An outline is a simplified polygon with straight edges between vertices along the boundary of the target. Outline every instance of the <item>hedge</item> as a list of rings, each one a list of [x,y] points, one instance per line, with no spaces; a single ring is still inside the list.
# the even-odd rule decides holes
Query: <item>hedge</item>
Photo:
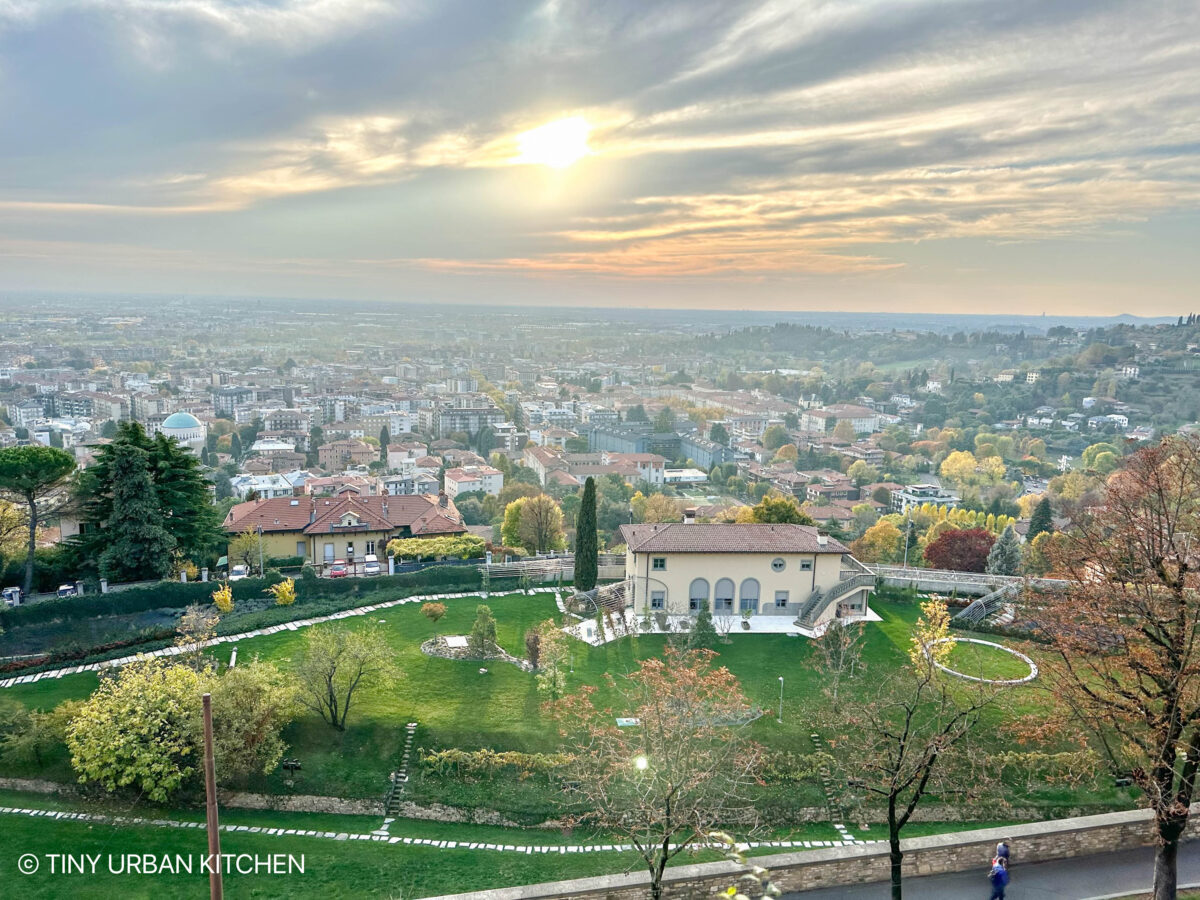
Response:
[[[411,575],[317,581],[324,595],[314,596],[306,590],[309,585],[299,582],[297,602],[290,606],[270,606],[240,614],[237,609],[219,622],[217,635],[237,634],[301,619],[313,618],[392,599],[397,599],[438,589],[477,590],[481,588],[478,569],[428,569]],[[11,673],[29,674],[70,664],[88,664],[158,649],[173,643],[160,633],[139,635],[127,641],[108,643],[101,647],[72,648],[29,661],[30,665],[9,664],[4,670]],[[256,593],[248,583],[261,586],[281,579],[247,579],[233,583],[235,598],[263,600],[264,587]],[[19,607],[15,611],[35,609],[39,607],[120,596],[135,591],[154,591],[153,587],[96,597],[70,598]],[[517,588],[516,578],[493,578],[490,590],[495,593]],[[145,608],[181,608],[196,600],[184,597],[182,602],[156,604]],[[159,586],[172,588],[205,587],[210,595],[213,585],[188,585],[167,582]],[[48,621],[44,618],[23,620],[19,624]],[[327,596],[329,585],[335,585],[335,597]],[[173,591],[178,602],[181,592]],[[140,608],[121,612],[144,611]],[[79,618],[77,614],[61,618]],[[106,610],[111,615],[118,611]]]

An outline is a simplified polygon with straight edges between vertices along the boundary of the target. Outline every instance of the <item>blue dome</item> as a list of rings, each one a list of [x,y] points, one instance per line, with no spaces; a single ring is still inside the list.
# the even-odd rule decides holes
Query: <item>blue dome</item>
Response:
[[[200,427],[201,423],[195,416],[185,412],[177,412],[172,414],[165,419],[160,427],[171,429],[192,429]]]

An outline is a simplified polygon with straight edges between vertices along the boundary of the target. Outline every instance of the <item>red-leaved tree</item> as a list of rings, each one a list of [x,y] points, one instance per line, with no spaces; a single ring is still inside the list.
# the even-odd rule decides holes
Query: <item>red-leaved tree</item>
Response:
[[[985,529],[977,528],[945,531],[925,548],[924,557],[934,568],[967,572],[984,573],[989,552],[995,540],[995,536]]]

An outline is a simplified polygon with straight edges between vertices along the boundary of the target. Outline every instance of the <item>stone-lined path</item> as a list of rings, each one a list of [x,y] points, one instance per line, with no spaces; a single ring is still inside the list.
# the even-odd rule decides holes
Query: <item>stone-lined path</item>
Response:
[[[304,627],[369,614],[381,610],[412,603],[479,597],[479,591],[412,596],[342,611],[325,616],[297,620],[247,632],[217,637],[204,642],[199,646],[206,648],[256,637],[271,635],[283,631],[295,631]],[[64,676],[126,665],[143,658],[178,655],[192,649],[172,646],[161,649],[94,663],[71,666],[0,680],[0,689],[35,682],[45,679],[56,679]],[[554,595],[561,602],[558,589],[548,588],[535,588],[524,592],[529,595]]]
[[[259,834],[273,836],[307,837],[339,841],[354,840],[410,845],[441,849],[477,850],[526,854],[545,853],[561,853],[627,852],[633,849],[630,845],[602,844],[567,845],[518,845],[417,838],[391,835],[381,828],[371,832],[340,832],[224,824],[219,827],[222,832]],[[0,807],[0,815],[18,815],[64,821],[121,826],[165,827],[183,829],[204,829],[205,822],[142,818],[53,810]],[[815,849],[866,843],[848,836],[846,839],[833,841],[774,841],[748,842],[750,848]],[[697,845],[716,848],[718,845]]]

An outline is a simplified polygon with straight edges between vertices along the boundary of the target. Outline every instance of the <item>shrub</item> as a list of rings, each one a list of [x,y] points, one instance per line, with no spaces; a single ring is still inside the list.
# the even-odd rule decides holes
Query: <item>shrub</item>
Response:
[[[424,771],[444,777],[449,776],[468,779],[492,777],[504,770],[512,770],[523,780],[532,776],[549,774],[562,767],[568,758],[563,754],[528,753],[517,751],[497,751],[486,749],[471,751],[452,748],[439,751],[418,750],[421,765]]]
[[[280,582],[271,586],[267,589],[267,593],[274,597],[277,606],[289,606],[296,602],[296,596],[295,583],[292,578],[288,578]]]
[[[223,614],[231,612],[234,605],[232,591],[229,583],[224,583],[216,590],[212,592],[212,600],[217,609]]]

